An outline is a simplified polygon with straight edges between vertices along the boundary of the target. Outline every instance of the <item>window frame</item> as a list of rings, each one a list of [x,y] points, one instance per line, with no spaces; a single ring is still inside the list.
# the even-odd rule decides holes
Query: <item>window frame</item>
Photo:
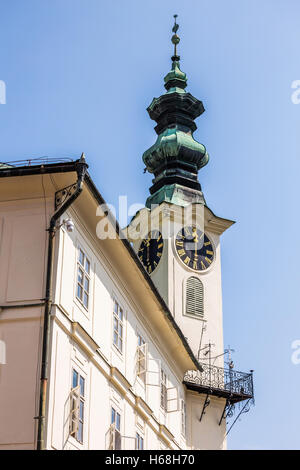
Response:
[[[194,275],[187,277],[184,282],[184,287],[183,291],[184,295],[183,304],[183,314],[186,316],[201,320],[205,320],[204,309],[204,285],[201,279]],[[200,291],[200,301],[201,299],[199,313],[188,311],[188,284],[190,280],[194,280],[198,283]],[[194,302],[196,304],[198,299],[195,299]],[[195,291],[195,286],[193,286],[193,287]]]
[[[146,385],[147,363],[147,349],[148,345],[143,336],[139,333],[137,333],[137,346],[136,355],[137,353],[136,362],[136,375],[141,381],[144,385]]]
[[[135,446],[135,450],[144,450],[144,436],[143,436],[137,431],[136,430]]]
[[[76,367],[72,366],[71,384],[70,403],[70,419],[69,434],[79,443],[83,446],[84,440],[85,418],[86,394],[86,378],[80,373]],[[73,408],[73,403],[79,402],[78,408]],[[74,384],[74,374],[77,374],[76,384]],[[76,423],[76,429],[73,430],[73,424]],[[83,383],[83,387],[81,387],[81,383]]]
[[[78,246],[77,251],[76,287],[76,298],[85,309],[87,311],[89,311],[90,302],[91,280],[91,264],[90,257],[87,255],[85,250],[80,246]],[[82,281],[80,283],[79,277],[79,273],[81,273],[81,277]],[[86,280],[88,283],[88,287],[86,290]],[[87,304],[85,304],[85,295],[87,299]],[[81,261],[81,254],[83,257],[83,261]],[[81,295],[79,295],[80,289],[81,291]]]
[[[115,405],[111,405],[111,425],[110,423],[111,428],[116,435],[116,431],[119,435],[120,441],[120,449],[117,449],[115,444],[116,442],[116,436],[114,436],[114,449],[112,450],[122,450],[122,443],[121,424],[121,413],[113,406]],[[113,420],[113,416],[114,414],[114,418]]]
[[[184,399],[181,399],[181,433],[184,438],[186,438],[187,424],[187,410],[186,403]]]
[[[160,371],[160,406],[162,410],[166,413],[167,413],[168,409],[168,400],[167,375],[163,368],[161,368]]]
[[[116,299],[113,300],[113,304],[112,327],[112,343],[113,345],[120,354],[123,355],[124,345],[124,336],[125,318],[124,309]],[[117,313],[115,310],[116,305],[117,307]],[[121,313],[121,319],[120,316],[120,311]],[[121,334],[120,336],[120,332],[121,330]],[[117,327],[114,326],[117,325]]]

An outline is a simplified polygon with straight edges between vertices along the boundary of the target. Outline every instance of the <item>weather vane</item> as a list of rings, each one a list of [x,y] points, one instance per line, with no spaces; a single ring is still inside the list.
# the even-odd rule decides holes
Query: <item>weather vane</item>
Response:
[[[172,31],[174,34],[171,39],[171,40],[174,45],[174,55],[172,58],[173,61],[177,61],[181,58],[178,56],[177,55],[177,45],[178,45],[180,41],[180,37],[177,34],[177,32],[179,28],[179,24],[177,24],[176,19],[178,16],[176,13],[174,16],[175,21],[172,30]]]

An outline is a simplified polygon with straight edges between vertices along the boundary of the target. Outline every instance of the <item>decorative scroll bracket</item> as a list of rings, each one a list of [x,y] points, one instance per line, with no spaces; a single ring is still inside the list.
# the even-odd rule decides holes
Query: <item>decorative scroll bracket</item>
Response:
[[[234,425],[238,420],[243,413],[245,413],[249,412],[251,405],[254,401],[253,398],[249,398],[246,402],[245,404],[239,413],[236,418],[231,425],[226,434],[227,435],[228,435]]]
[[[219,427],[221,424],[223,419],[225,418],[226,410],[228,406],[228,399],[227,399],[222,413],[219,423]]]
[[[71,185],[60,190],[55,193],[55,210],[59,209],[75,192],[77,188],[77,182]]]
[[[209,407],[210,401],[209,394],[207,394],[206,397],[205,401],[203,405],[202,411],[199,421],[201,422],[202,419],[205,413],[205,411],[207,407],[208,405]]]
[[[230,402],[230,401],[231,400],[227,399],[225,404],[221,418],[219,422],[219,427],[221,424],[223,419],[225,419],[228,417],[232,417],[234,412],[234,408],[235,404]]]

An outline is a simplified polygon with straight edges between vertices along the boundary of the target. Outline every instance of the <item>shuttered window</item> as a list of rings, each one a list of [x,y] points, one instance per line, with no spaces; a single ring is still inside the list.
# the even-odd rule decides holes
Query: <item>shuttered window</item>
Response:
[[[186,314],[199,316],[204,317],[203,298],[203,284],[198,278],[194,277],[190,277],[187,281],[186,286]]]

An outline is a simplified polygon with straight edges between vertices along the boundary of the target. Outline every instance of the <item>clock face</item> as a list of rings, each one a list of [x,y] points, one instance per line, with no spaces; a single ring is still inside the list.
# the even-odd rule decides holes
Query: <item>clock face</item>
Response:
[[[175,242],[176,250],[182,262],[191,269],[198,271],[204,271],[212,264],[214,257],[214,250],[211,242],[204,232],[200,231],[196,226],[187,226],[178,232]]]
[[[153,272],[159,263],[162,255],[163,247],[163,241],[162,234],[157,230],[149,232],[148,236],[142,242],[138,251],[138,256],[140,260],[149,274]]]

